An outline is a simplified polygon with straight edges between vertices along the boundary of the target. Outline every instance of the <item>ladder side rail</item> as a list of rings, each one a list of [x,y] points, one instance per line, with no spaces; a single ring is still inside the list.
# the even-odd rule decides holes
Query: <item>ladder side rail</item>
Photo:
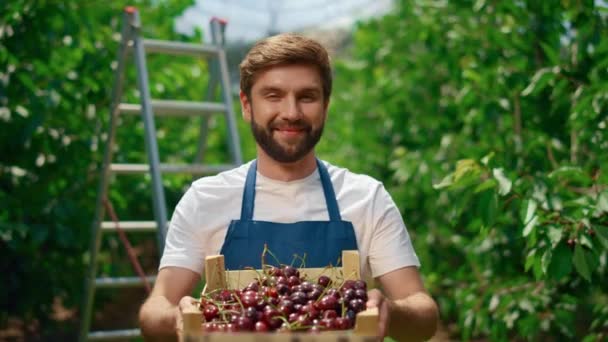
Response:
[[[123,16],[123,23],[121,35],[121,41],[117,58],[118,65],[115,74],[110,111],[108,135],[105,149],[101,175],[98,186],[95,215],[91,231],[89,266],[88,273],[85,279],[85,296],[83,300],[83,305],[81,327],[79,339],[82,342],[87,340],[91,322],[95,290],[95,280],[97,272],[97,259],[100,247],[102,234],[101,223],[105,213],[103,201],[107,194],[110,174],[109,166],[113,156],[113,150],[115,139],[118,116],[118,106],[121,101],[124,81],[124,71],[132,34],[131,27],[127,23],[127,15],[126,11]]]
[[[240,142],[231,92],[229,74],[226,53],[224,48],[220,48],[218,52],[218,61],[222,93],[227,109],[225,113],[229,137],[229,148],[235,165],[241,165],[243,162],[242,158]],[[220,22],[216,20],[212,21],[211,30],[215,41],[220,42],[222,38],[220,34]]]
[[[153,190],[153,200],[155,219],[158,225],[157,234],[157,241],[160,255],[162,256],[164,249],[165,238],[167,229],[167,214],[165,197],[162,182],[160,170],[160,164],[158,148],[156,137],[156,128],[152,108],[150,92],[148,82],[148,77],[143,40],[140,36],[140,31],[141,25],[138,11],[131,13],[129,19],[134,31],[134,54],[137,71],[137,81],[140,91],[140,98],[142,106],[142,117],[144,122],[145,142],[150,168]]]
[[[201,163],[204,158],[207,146],[207,138],[209,127],[209,116],[202,117],[200,128],[199,139],[197,145],[197,152],[194,159],[194,163]],[[217,60],[214,58],[208,60],[209,72],[210,72],[208,85],[205,97],[206,101],[212,102],[215,97],[215,91],[219,82],[219,76],[218,78],[219,69]],[[222,37],[221,41],[217,41],[217,37],[213,32],[214,23],[218,20],[212,19],[210,26],[212,34],[212,45],[219,47],[224,47],[224,29],[221,30]]]

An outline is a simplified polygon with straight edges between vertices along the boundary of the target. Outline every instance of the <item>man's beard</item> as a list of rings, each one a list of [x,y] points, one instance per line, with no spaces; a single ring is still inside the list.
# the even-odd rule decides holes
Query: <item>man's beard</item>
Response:
[[[323,132],[324,124],[317,129],[312,129],[311,125],[303,120],[299,120],[288,122],[279,123],[271,122],[265,127],[258,125],[255,121],[255,117],[252,110],[251,129],[254,137],[259,146],[263,149],[265,153],[275,160],[282,163],[290,163],[298,161],[310,152],[319,141]],[[273,138],[273,131],[282,126],[286,126],[303,130],[303,138],[296,143],[287,147],[283,146]]]

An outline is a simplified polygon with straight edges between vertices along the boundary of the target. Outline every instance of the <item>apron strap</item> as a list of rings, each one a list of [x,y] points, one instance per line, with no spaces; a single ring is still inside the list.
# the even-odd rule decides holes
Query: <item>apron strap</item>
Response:
[[[257,160],[254,160],[250,166],[248,172],[246,179],[243,195],[241,215],[241,221],[248,221],[252,220],[254,208],[255,190],[257,166]]]
[[[257,172],[257,160],[254,160],[249,168],[246,180],[243,194],[241,216],[241,221],[249,221],[253,218],[255,194],[255,188]],[[316,159],[327,207],[330,221],[342,221],[334,191],[327,169],[320,160]]]
[[[327,170],[324,164],[318,159],[316,159],[322,184],[328,210],[330,221],[341,221],[341,217],[339,209],[335,195],[332,183]]]

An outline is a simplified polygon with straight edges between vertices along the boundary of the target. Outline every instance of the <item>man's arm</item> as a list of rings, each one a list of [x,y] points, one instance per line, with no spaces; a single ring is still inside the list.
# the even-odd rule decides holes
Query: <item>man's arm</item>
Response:
[[[176,267],[167,267],[160,270],[159,272],[151,294],[141,307],[139,314],[139,320],[142,333],[146,340],[153,340],[164,341],[177,339],[177,333],[181,328],[181,310],[192,305],[193,298],[189,297],[200,278],[200,275],[188,269]]]
[[[378,290],[372,290],[369,294],[368,307],[378,307],[380,315],[380,334],[390,336],[398,341],[420,341],[430,339],[435,333],[439,318],[437,305],[425,290],[417,267],[412,267],[401,268],[383,275],[377,278],[383,289],[386,297]]]

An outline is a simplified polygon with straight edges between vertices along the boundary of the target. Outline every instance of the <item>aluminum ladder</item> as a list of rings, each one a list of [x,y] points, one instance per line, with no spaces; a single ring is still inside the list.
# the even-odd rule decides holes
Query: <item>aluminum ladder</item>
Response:
[[[185,173],[194,175],[213,174],[230,169],[242,164],[242,156],[230,89],[230,84],[226,54],[224,50],[224,31],[226,23],[216,18],[211,20],[212,45],[206,45],[146,39],[140,37],[141,24],[138,11],[133,7],[126,7],[123,13],[123,25],[111,105],[108,135],[99,183],[97,200],[90,245],[90,265],[85,281],[85,296],[81,316],[80,341],[93,340],[107,340],[140,336],[140,329],[132,329],[90,332],[95,290],[99,288],[120,288],[141,286],[145,285],[140,277],[97,277],[98,256],[103,233],[116,232],[116,224],[111,221],[104,221],[104,200],[107,195],[111,175],[151,173],[155,221],[127,221],[119,223],[122,230],[129,232],[156,232],[159,254],[163,252],[166,233],[168,227],[167,212],[161,178],[162,173]],[[146,53],[158,53],[174,55],[185,55],[208,58],[210,75],[206,97],[206,101],[212,101],[218,82],[222,95],[222,102],[194,102],[151,99],[146,64]],[[160,163],[154,119],[154,115],[162,115],[178,117],[202,116],[198,151],[193,164],[175,165]],[[143,116],[145,145],[148,159],[148,164],[112,164],[113,150],[119,115],[139,115]],[[229,144],[232,164],[220,165],[202,165],[202,158],[206,144],[209,116],[218,113],[223,113],[227,124]],[[140,104],[121,103],[125,66],[130,52],[135,60],[137,75],[137,83],[140,95]],[[149,283],[153,283],[156,276],[145,276]]]

